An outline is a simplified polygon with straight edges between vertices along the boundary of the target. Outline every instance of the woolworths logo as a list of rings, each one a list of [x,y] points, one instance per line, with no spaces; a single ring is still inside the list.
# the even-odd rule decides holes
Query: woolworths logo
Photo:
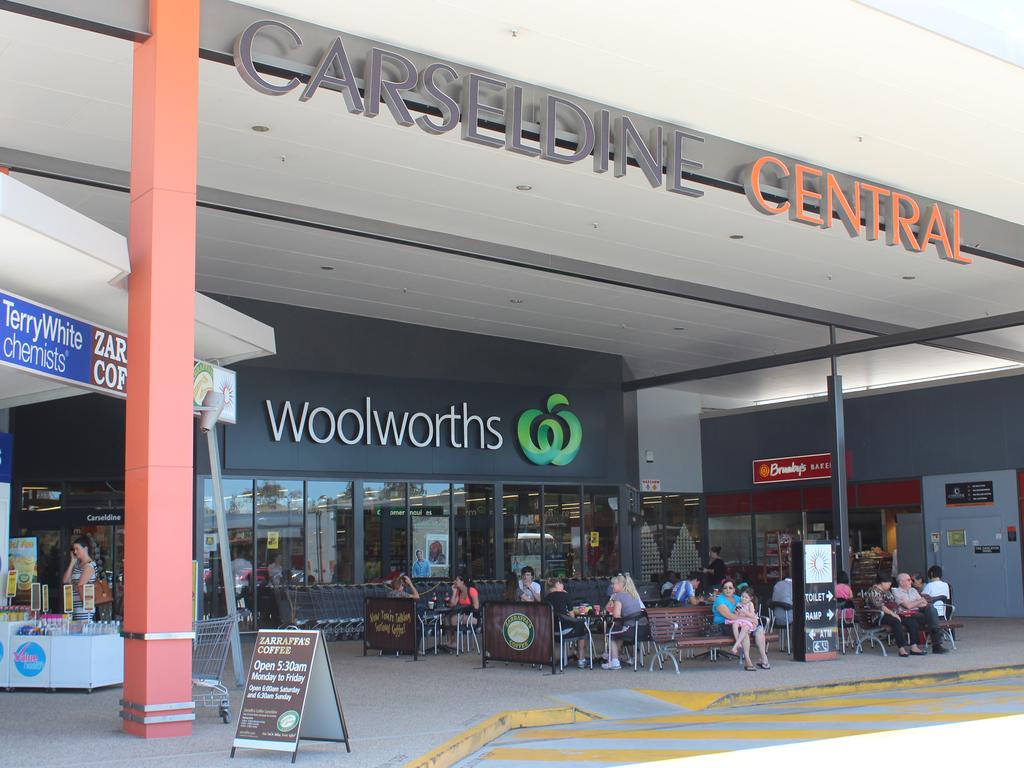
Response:
[[[575,414],[563,406],[569,405],[568,399],[562,394],[556,393],[550,395],[547,400],[547,414],[537,409],[530,409],[521,414],[517,423],[517,436],[520,447],[528,460],[537,465],[549,465],[563,466],[572,462],[580,450],[583,432],[581,423]]]

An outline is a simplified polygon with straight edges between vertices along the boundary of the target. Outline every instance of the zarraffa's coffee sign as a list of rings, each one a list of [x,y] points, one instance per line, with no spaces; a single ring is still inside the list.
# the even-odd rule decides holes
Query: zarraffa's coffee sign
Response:
[[[620,390],[563,384],[549,387],[485,382],[405,379],[395,377],[338,375],[316,371],[297,371],[252,367],[244,371],[245,386],[239,391],[238,422],[225,433],[225,460],[228,471],[284,471],[423,476],[581,478],[619,482],[626,472],[621,447],[624,443],[624,419]]]

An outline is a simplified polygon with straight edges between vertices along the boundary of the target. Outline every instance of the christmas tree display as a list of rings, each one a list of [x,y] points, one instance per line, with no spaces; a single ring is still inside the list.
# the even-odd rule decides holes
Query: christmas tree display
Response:
[[[687,526],[681,525],[677,536],[673,544],[668,563],[668,569],[680,573],[684,579],[688,573],[701,568],[701,561],[700,554]]]

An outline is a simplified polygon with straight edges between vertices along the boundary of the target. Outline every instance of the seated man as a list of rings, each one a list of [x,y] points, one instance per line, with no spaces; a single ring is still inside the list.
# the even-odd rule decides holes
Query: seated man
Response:
[[[585,647],[586,629],[583,621],[570,621],[565,619],[578,619],[577,610],[572,605],[572,599],[565,589],[562,580],[556,576],[546,579],[546,591],[543,600],[551,605],[555,615],[555,627],[556,633],[561,626],[561,638],[566,639],[577,639],[576,645],[577,653],[577,664],[580,669],[585,669],[588,665]],[[559,616],[563,618],[559,625]]]
[[[532,566],[525,566],[521,569],[519,585],[520,595],[520,600],[530,602],[540,602],[541,598],[541,587],[539,583],[534,580],[535,573]]]
[[[788,577],[776,583],[773,589],[771,601],[776,602],[785,603],[792,607],[793,597],[792,578]],[[788,626],[792,623],[793,615],[792,608],[786,609],[775,607],[774,612],[775,624],[783,627]]]
[[[945,603],[950,600],[951,594],[949,585],[942,580],[942,567],[933,564],[927,571],[928,580],[921,591],[922,596],[929,600],[939,619],[945,618]]]
[[[679,580],[671,592],[671,598],[683,605],[698,605],[702,603],[696,592],[699,588],[703,577],[701,571],[694,571],[689,574],[685,580]]]
[[[942,633],[938,626],[938,617],[934,608],[920,594],[913,586],[910,575],[906,573],[900,573],[897,577],[897,586],[892,589],[892,595],[903,617],[908,618],[915,618],[919,617],[924,620],[932,641],[932,653],[947,653],[947,648],[942,646]],[[911,642],[916,641],[917,637],[911,637]],[[916,628],[916,622],[910,628]]]

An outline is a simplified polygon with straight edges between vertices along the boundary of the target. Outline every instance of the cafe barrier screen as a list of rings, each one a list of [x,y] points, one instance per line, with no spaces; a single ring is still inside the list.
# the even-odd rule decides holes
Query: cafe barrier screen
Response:
[[[412,654],[415,661],[418,657],[416,600],[397,598],[366,598],[364,602],[364,629],[363,656],[369,650],[376,650]]]
[[[540,603],[494,601],[486,603],[483,608],[483,643],[482,666],[486,668],[488,661],[505,661],[544,665],[550,664],[554,675],[556,670],[555,654],[553,638],[553,611],[548,603]]]

